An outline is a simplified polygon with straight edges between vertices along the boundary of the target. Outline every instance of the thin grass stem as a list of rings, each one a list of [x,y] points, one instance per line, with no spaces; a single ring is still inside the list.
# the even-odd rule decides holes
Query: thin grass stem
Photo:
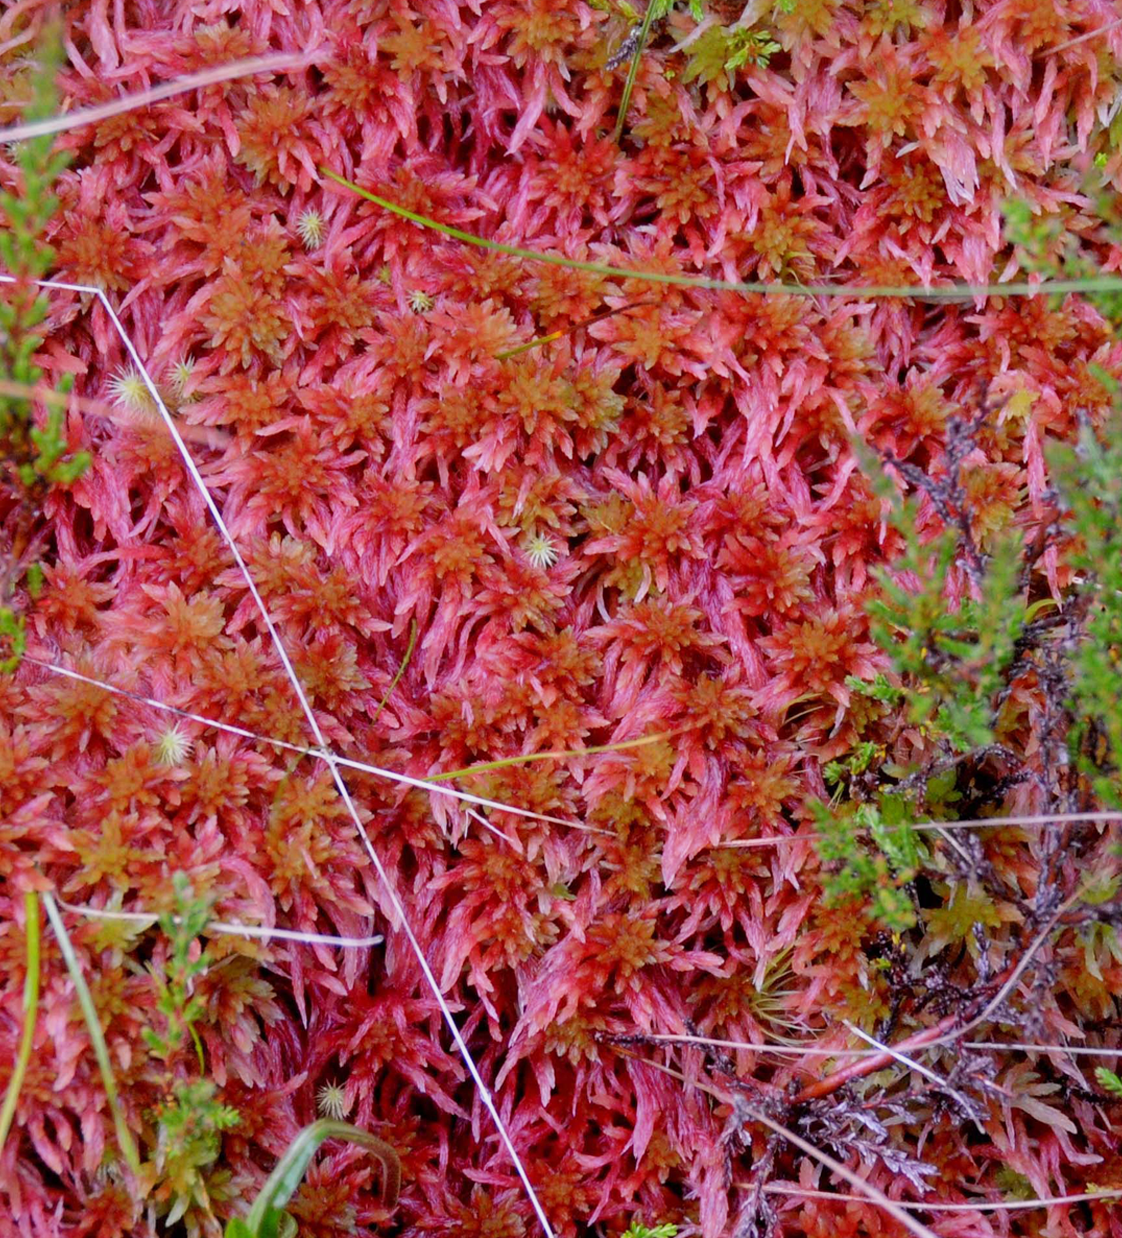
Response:
[[[847,1021],[843,1021],[844,1025],[852,1034],[865,1041],[877,1050],[887,1053],[890,1057],[918,1073],[942,1089],[956,1100],[964,1114],[972,1114],[972,1107],[961,1093],[949,1085],[947,1081],[936,1072],[895,1049],[882,1043]],[[984,1129],[976,1117],[971,1119],[980,1132],[984,1134]]]
[[[814,1146],[797,1134],[754,1107],[748,1106],[748,1111],[754,1120],[765,1126],[822,1165],[866,1197],[866,1202],[873,1202],[905,1228],[917,1238],[937,1238],[933,1231],[915,1219],[909,1212],[833,1157]]]
[[[1053,55],[1090,40],[1122,25],[1122,16],[1096,29],[1051,48],[1046,49],[1044,54]]]
[[[570,258],[497,242],[437,221],[382,198],[325,167],[320,167],[322,175],[397,216],[456,240],[484,249],[527,260],[598,274],[607,278],[634,279],[652,283],[745,294],[841,297],[855,299],[890,298],[919,298],[941,301],[966,300],[989,297],[1031,296],[1073,293],[1122,291],[1122,276],[1104,275],[1001,284],[895,285],[818,284],[743,282],[672,273],[637,270]]]
[[[497,1104],[486,1083],[403,906],[402,901],[366,829],[342,771],[342,762],[328,747],[324,733],[294,667],[290,655],[232,533],[202,475],[140,358],[139,352],[105,293],[99,290],[98,300],[158,407],[186,469],[217,530],[234,559],[291,684],[321,760],[327,765],[341,800],[386,895],[390,910],[387,919],[403,934],[475,1088],[477,1098],[487,1110],[501,1142],[522,1185],[540,1227],[546,1238],[554,1238],[554,1230]]]
[[[601,311],[560,330],[555,331],[494,354],[494,359],[498,361],[506,360],[541,346],[561,339],[583,328],[649,303],[645,300]]]
[[[1115,1057],[1122,1057],[1122,1047],[1075,1046],[1051,1043],[972,1041],[963,1042],[962,1048],[978,1050],[1009,1050],[1027,1052],[1060,1052],[1075,1055]]]
[[[863,1056],[873,1053],[872,1049],[854,1049],[821,1047],[816,1045],[798,1046],[778,1042],[762,1041],[750,1042],[691,1035],[644,1033],[643,1040],[674,1044],[696,1045],[723,1049],[777,1053],[800,1057],[812,1057],[835,1058],[847,1056]]]
[[[353,770],[423,790],[427,789],[460,801],[527,818],[588,832],[598,832],[581,823],[528,810],[432,783],[329,752],[325,749],[313,748],[261,735],[251,730],[194,713],[119,687],[25,653],[21,660],[53,673],[98,687],[108,692],[217,730],[318,760],[325,760],[329,757],[340,765]]]
[[[0,142],[20,141],[49,134],[64,132],[149,106],[155,102],[202,87],[260,73],[303,67],[313,60],[314,53],[283,52],[261,57],[250,58],[206,69],[100,105],[13,126],[0,130]]]
[[[204,933],[260,939],[267,944],[272,938],[312,945],[325,945],[356,949],[373,947],[383,943],[384,936],[351,937],[230,922],[207,922]],[[132,922],[146,927],[156,924],[161,913],[136,911],[130,912],[99,908],[70,903],[60,899],[58,904],[65,910],[89,918],[118,922]],[[173,924],[182,923],[180,917],[173,917]]]
[[[512,849],[521,854],[523,850],[518,840],[509,836],[494,826],[481,814],[470,808],[466,810],[468,816],[474,819],[489,832],[506,842]]]

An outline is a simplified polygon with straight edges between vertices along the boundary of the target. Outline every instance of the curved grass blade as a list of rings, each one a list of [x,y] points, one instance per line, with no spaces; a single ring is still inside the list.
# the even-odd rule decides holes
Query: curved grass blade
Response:
[[[652,283],[745,294],[864,299],[881,298],[912,298],[937,301],[969,300],[980,297],[1011,297],[1099,292],[1122,292],[1122,276],[1105,275],[1001,284],[889,285],[770,283],[733,281],[665,272],[645,271],[574,259],[497,242],[437,221],[382,198],[324,167],[319,168],[322,175],[401,218],[476,247],[527,260],[598,274],[609,278],[634,279]]]
[[[141,1166],[137,1148],[124,1118],[106,1044],[89,989],[83,975],[68,934],[52,895],[44,891],[41,898],[75,988],[98,1064],[107,1101],[113,1117],[118,1145],[129,1167],[136,1176],[141,1174]]]
[[[328,1139],[341,1138],[365,1148],[380,1162],[382,1170],[382,1202],[389,1208],[396,1203],[400,1188],[401,1166],[397,1154],[390,1145],[365,1130],[337,1120],[321,1119],[303,1128],[289,1146],[264,1185],[246,1218],[232,1218],[226,1225],[225,1238],[279,1238],[286,1215],[282,1210],[298,1188],[316,1151]],[[294,1230],[290,1217],[285,1232]]]
[[[24,894],[25,912],[25,947],[26,967],[23,998],[23,1028],[15,1062],[0,1113],[0,1150],[4,1145],[13,1120],[20,1090],[30,1059],[36,1025],[40,982],[41,953],[40,949],[41,927],[38,896],[33,891]]]
[[[400,681],[410,661],[414,648],[417,636],[417,625],[414,618],[411,622],[410,636],[407,647],[402,660],[389,685],[377,709],[371,719],[371,723],[375,722],[385,707],[390,697]]]

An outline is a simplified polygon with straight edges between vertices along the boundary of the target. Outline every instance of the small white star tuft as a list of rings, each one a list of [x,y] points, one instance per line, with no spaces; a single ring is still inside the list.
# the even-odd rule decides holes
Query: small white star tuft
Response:
[[[536,533],[529,537],[524,544],[524,550],[533,565],[543,570],[547,570],[557,562],[559,555],[557,547],[548,534]]]
[[[324,1084],[317,1090],[316,1097],[318,1111],[321,1117],[341,1121],[348,1115],[351,1106],[347,1099],[345,1089],[341,1083],[334,1082]]]
[[[321,213],[313,208],[308,208],[299,215],[297,222],[297,231],[306,249],[310,250],[318,247],[322,242],[325,224]]]
[[[170,369],[169,381],[172,391],[178,401],[183,401],[186,395],[186,390],[192,376],[195,366],[194,358],[187,356],[174,364]]]
[[[130,366],[117,370],[109,382],[109,387],[113,402],[119,406],[135,412],[150,411],[154,408],[154,401],[142,375],[134,367]]]
[[[160,734],[157,739],[155,746],[155,754],[158,763],[162,765],[180,765],[189,757],[193,748],[193,743],[177,724]]]

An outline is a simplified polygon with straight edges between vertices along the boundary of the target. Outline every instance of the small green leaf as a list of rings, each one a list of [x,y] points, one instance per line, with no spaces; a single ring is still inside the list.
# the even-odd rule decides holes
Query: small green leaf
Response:
[[[20,664],[27,642],[24,617],[17,614],[7,607],[0,606],[0,674],[8,674],[14,672]]]
[[[1114,1072],[1105,1067],[1096,1067],[1095,1075],[1098,1082],[1104,1090],[1114,1095],[1122,1097],[1122,1079]]]
[[[633,1220],[621,1238],[675,1238],[679,1227],[672,1223],[665,1223],[652,1227],[648,1227],[640,1221]]]

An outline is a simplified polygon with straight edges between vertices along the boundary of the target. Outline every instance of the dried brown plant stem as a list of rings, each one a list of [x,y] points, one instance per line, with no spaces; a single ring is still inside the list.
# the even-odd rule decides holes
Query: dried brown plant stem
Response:
[[[710,1095],[721,1103],[747,1115],[750,1119],[766,1127],[836,1175],[863,1195],[867,1201],[877,1205],[917,1238],[937,1238],[933,1231],[915,1219],[902,1207],[840,1162],[741,1098],[730,1098],[706,1083],[689,1079],[677,1070],[621,1049],[623,1055],[671,1076]]]
[[[886,1051],[868,1056],[839,1069],[812,1084],[806,1086],[795,1096],[792,1103],[800,1104],[830,1095],[852,1080],[873,1073],[892,1064],[895,1059],[892,1054]],[[893,1048],[898,1053],[908,1053],[935,1043],[941,1043],[949,1035],[953,1035],[960,1019],[958,1013],[947,1016],[938,1023],[906,1038]]]
[[[313,49],[305,52],[286,52],[251,58],[211,67],[102,104],[43,119],[19,124],[0,130],[0,142],[19,141],[38,136],[66,131],[95,123],[198,88],[260,73],[270,73],[302,68],[313,61],[318,53]]]
[[[987,1020],[1008,997],[1034,956],[1059,924],[1064,913],[1078,898],[1074,895],[1056,910],[1020,957],[991,982],[998,990],[977,1015],[971,1016],[962,1024],[960,1012],[949,1015],[936,1024],[916,1033],[893,1046],[891,1051],[875,1054],[845,1066],[801,1090],[794,1099],[795,1105],[830,1095],[852,1079],[863,1077],[888,1066],[900,1055],[921,1048],[950,1043]]]
[[[945,1203],[900,1201],[900,1207],[912,1210],[943,1213],[978,1211],[1019,1211],[1042,1207],[1053,1207],[1075,1203],[1122,1198],[1122,1189],[1105,1189],[1100,1191],[1018,1200],[985,1201],[981,1200],[957,1204]],[[867,1202],[860,1196],[802,1187],[796,1183],[772,1182],[763,1187],[764,1193],[786,1196],[797,1199],[817,1199],[841,1202]],[[737,1185],[748,1187],[746,1183]]]
[[[1047,49],[1046,54],[1053,55],[1077,45],[1081,44],[1122,25],[1122,18],[1118,18],[1094,30],[1072,39],[1055,47]]]

